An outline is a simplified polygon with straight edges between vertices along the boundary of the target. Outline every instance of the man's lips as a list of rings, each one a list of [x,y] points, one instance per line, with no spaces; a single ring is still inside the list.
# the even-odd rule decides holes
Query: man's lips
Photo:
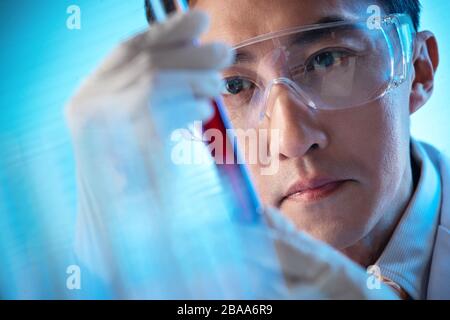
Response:
[[[282,202],[285,200],[308,201],[317,201],[326,197],[330,195],[339,189],[343,184],[350,180],[344,180],[325,178],[319,178],[321,179],[316,179],[301,181],[295,183],[290,187],[281,201]]]

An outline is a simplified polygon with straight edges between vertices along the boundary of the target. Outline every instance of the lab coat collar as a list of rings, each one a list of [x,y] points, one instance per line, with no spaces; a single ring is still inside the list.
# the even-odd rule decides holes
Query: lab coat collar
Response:
[[[439,170],[442,183],[442,199],[440,213],[440,219],[436,235],[428,283],[427,299],[441,299],[450,300],[450,213],[450,158],[449,158],[432,147],[425,144],[425,146],[430,157],[435,161],[433,161],[440,170]]]
[[[441,182],[439,173],[423,146],[418,142],[412,139],[411,144],[412,158],[420,169],[420,177],[416,188],[410,202],[386,247],[379,258],[376,264],[380,269],[382,275],[390,279],[399,285],[414,299],[425,299],[430,265],[439,217],[441,198]]]

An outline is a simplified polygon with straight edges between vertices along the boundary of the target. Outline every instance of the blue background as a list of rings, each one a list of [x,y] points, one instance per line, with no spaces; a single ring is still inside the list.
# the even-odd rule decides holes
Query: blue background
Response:
[[[63,113],[64,104],[74,92],[82,79],[89,74],[108,52],[123,39],[146,27],[142,0],[107,0],[48,1],[2,0],[0,4],[0,31],[1,35],[0,66],[1,73],[0,88],[0,297],[13,298],[29,298],[76,297],[75,293],[67,291],[65,283],[67,266],[76,262],[72,253],[76,204],[74,163],[70,140]],[[441,61],[436,80],[435,92],[430,102],[412,117],[412,132],[415,137],[430,142],[450,156],[450,107],[448,103],[450,84],[450,39],[448,35],[450,28],[450,0],[425,0],[421,28],[432,30],[436,35],[440,45]],[[81,30],[70,30],[66,27],[67,7],[74,4],[81,8]]]

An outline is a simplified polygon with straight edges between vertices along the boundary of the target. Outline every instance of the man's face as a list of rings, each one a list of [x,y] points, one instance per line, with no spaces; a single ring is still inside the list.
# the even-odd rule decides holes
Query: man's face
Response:
[[[409,104],[411,85],[411,79],[382,98],[359,107],[327,112],[314,111],[290,98],[287,87],[277,87],[272,94],[278,95],[277,104],[270,119],[270,129],[279,129],[279,151],[277,157],[279,168],[273,175],[262,175],[259,164],[248,165],[264,204],[277,207],[294,222],[298,229],[305,231],[339,249],[347,248],[367,236],[385,217],[402,209],[410,193],[411,181],[409,151]],[[368,17],[367,7],[374,2],[339,0],[254,0],[224,1],[197,0],[194,7],[207,12],[211,17],[212,27],[201,41],[224,41],[231,45],[262,34],[293,27],[312,24],[326,17],[337,16],[350,20]]]

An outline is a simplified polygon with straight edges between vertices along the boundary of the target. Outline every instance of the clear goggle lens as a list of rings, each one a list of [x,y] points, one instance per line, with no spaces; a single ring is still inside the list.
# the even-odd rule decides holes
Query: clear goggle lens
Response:
[[[270,117],[277,105],[281,104],[286,93],[297,104],[320,110],[339,110],[363,105],[381,97],[405,80],[411,60],[413,37],[414,32],[410,18],[406,15],[392,15],[380,20],[379,27],[369,28],[366,21],[356,22],[337,22],[286,30],[256,37],[235,47],[237,59],[234,65],[224,71],[224,80],[223,99],[235,127],[256,127]]]

